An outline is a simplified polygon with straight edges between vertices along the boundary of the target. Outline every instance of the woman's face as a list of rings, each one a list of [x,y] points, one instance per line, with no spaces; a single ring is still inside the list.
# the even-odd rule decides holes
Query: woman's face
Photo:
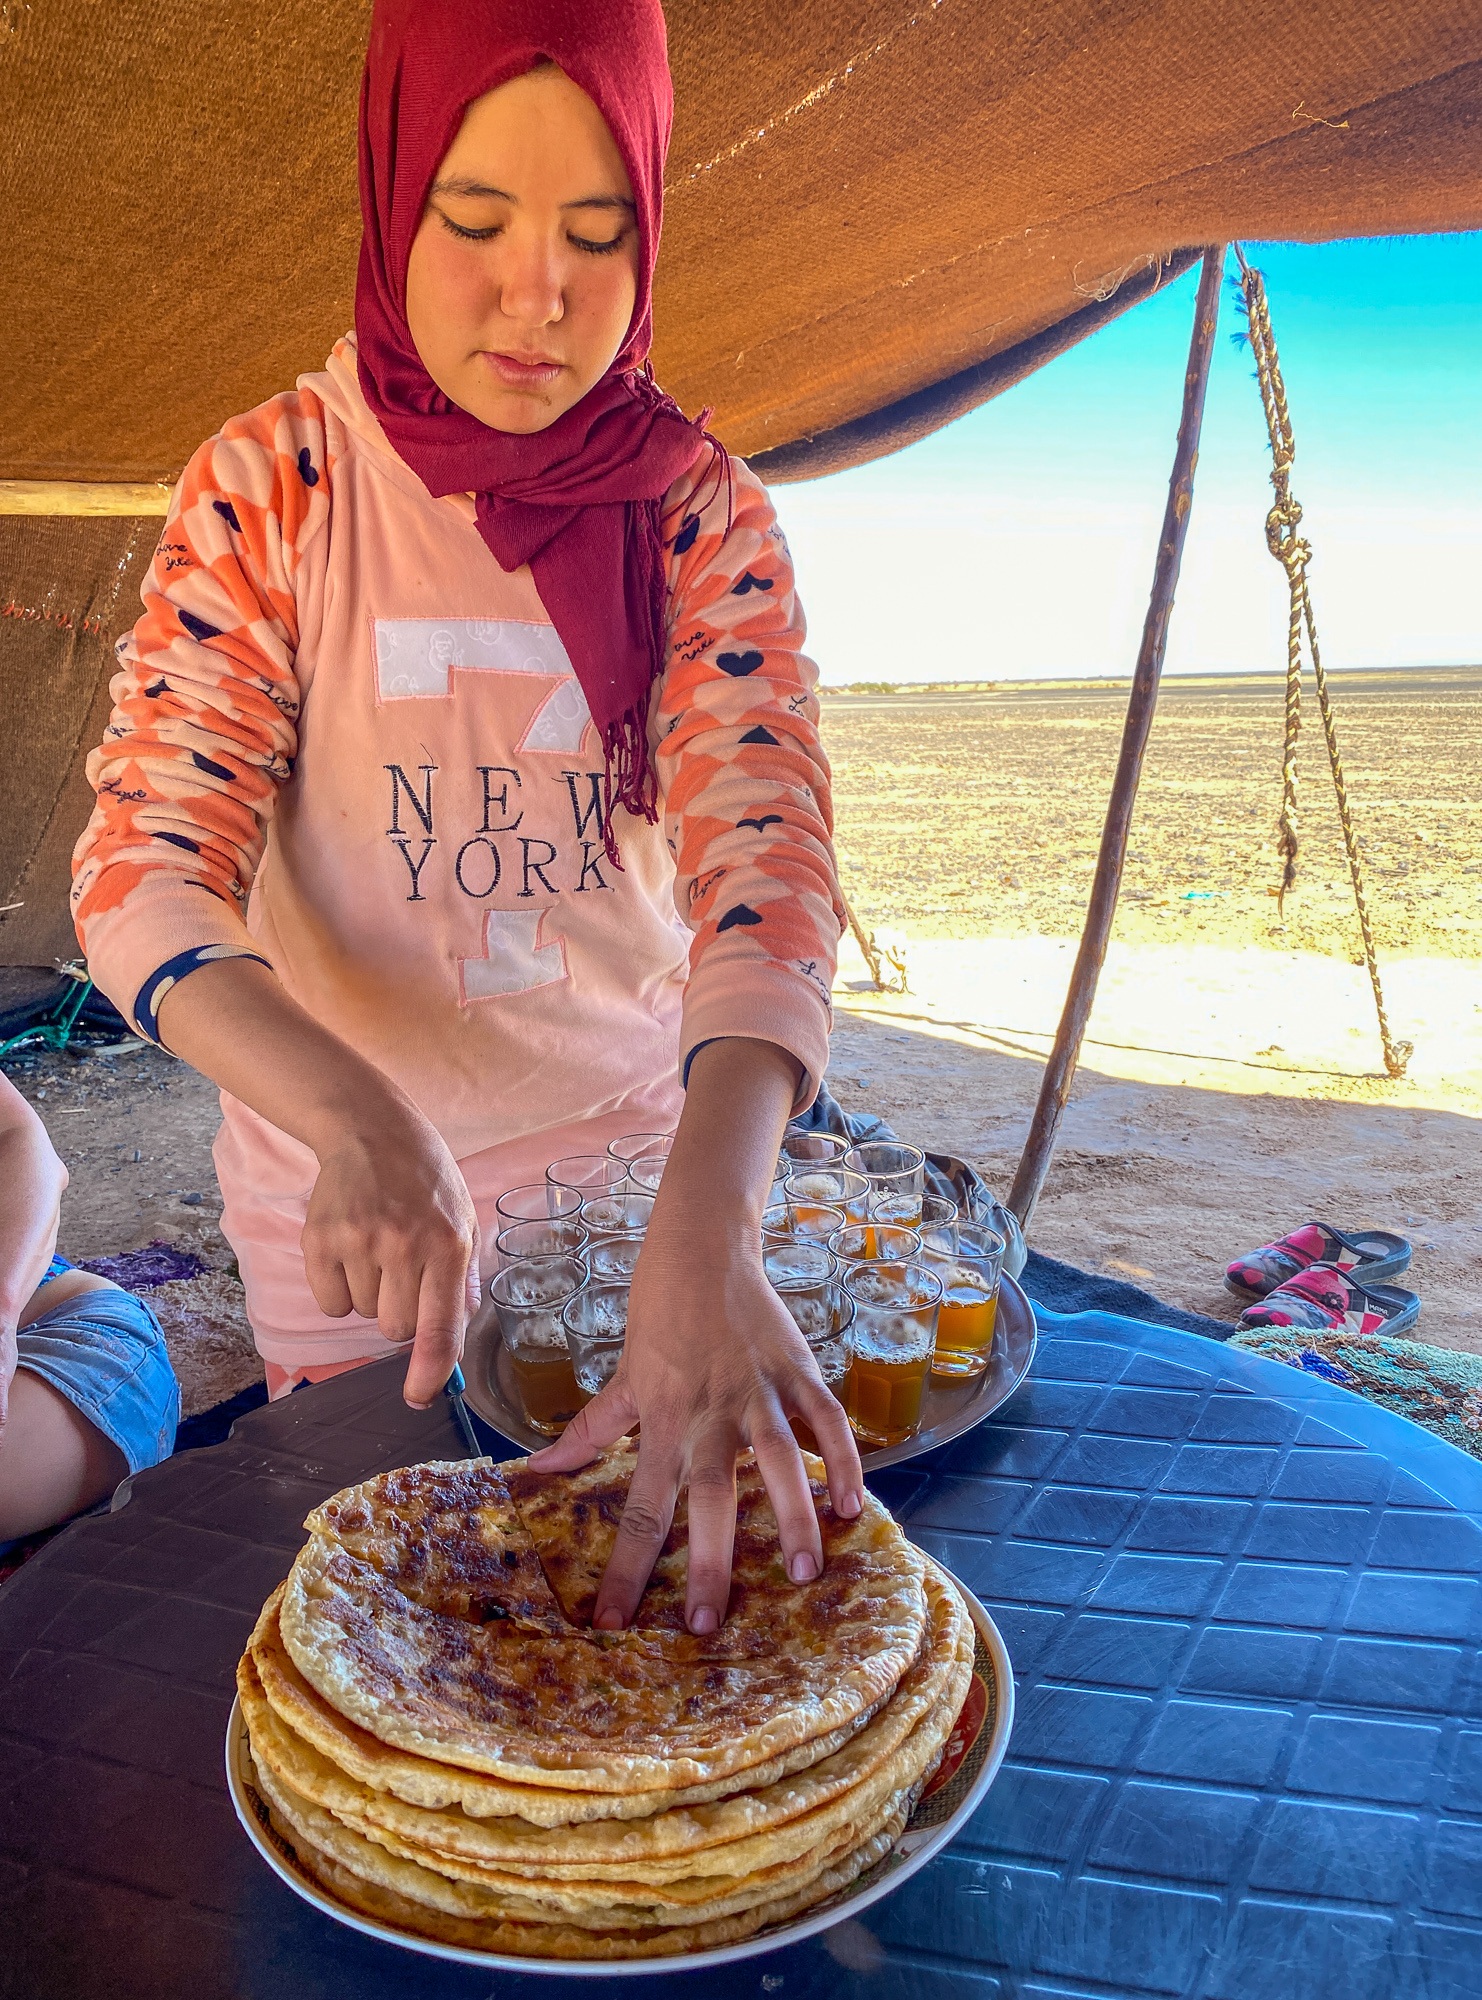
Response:
[[[559,69],[546,65],[475,99],[438,171],[409,258],[406,309],[410,333],[429,375],[455,404],[495,430],[530,435],[548,427],[600,380],[627,337],[636,297],[639,245],[631,185],[617,146],[596,104]]]

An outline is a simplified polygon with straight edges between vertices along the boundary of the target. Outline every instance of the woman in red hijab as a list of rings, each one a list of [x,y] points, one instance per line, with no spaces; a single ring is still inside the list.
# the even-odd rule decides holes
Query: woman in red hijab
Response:
[[[683,1485],[690,1488],[689,1623],[704,1633],[725,1615],[738,1449],[755,1448],[793,1577],[816,1575],[823,1553],[791,1418],[814,1430],[841,1514],[863,1504],[849,1426],[761,1267],[759,1229],[786,1118],[810,1103],[826,1062],[829,988],[839,921],[826,763],[787,550],[764,489],[657,388],[646,366],[672,92],[657,0],[377,0],[360,109],[362,243],[354,328],[319,374],[222,428],[186,469],[122,659],[113,724],[90,768],[99,804],[78,851],[74,903],[93,975],[139,1025],[223,1086],[218,1173],[256,1337],[276,1393],[411,1344],[405,1395],[424,1406],[447,1379],[508,1212],[555,1159],[597,1158],[625,1135],[678,1128],[631,1287],[626,1347],[616,1375],[543,1458],[571,1470],[641,1421],[640,1465],[595,1616],[611,1627],[631,1617]]]

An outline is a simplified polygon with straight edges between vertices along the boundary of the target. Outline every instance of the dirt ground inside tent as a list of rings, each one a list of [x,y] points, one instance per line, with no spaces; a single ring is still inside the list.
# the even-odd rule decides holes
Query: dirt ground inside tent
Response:
[[[1030,1235],[1036,1247],[1064,1260],[1127,1277],[1179,1305],[1233,1319],[1239,1307],[1220,1285],[1227,1260],[1310,1217],[1400,1229],[1417,1246],[1410,1279],[1425,1303],[1415,1338],[1482,1352],[1482,796],[1468,776],[1482,719],[1482,670],[1340,677],[1339,720],[1394,1032],[1416,1045],[1405,1080],[1384,1076],[1316,716],[1305,734],[1301,886],[1278,914],[1273,831],[1279,788],[1281,689],[1275,680],[1172,683],[1164,692],[1150,748],[1116,933],[1054,1168]],[[846,1106],[877,1109],[907,1138],[970,1158],[1002,1193],[1012,1176],[1071,965],[1119,734],[1125,689],[1065,686],[825,694],[825,738],[835,766],[841,874],[864,921],[903,935],[910,992],[873,993],[852,947],[841,962],[831,1083]],[[211,1270],[160,1298],[189,1413],[233,1393],[259,1374],[224,1242],[209,1147],[218,1117],[212,1088],[166,1056],[142,1047],[126,1054],[12,1056],[5,1068],[41,1111],[72,1176],[61,1241],[69,1256],[105,1255],[160,1239],[197,1250]]]

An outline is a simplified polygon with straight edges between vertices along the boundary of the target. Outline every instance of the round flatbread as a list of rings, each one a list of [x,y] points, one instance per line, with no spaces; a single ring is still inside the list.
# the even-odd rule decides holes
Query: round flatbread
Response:
[[[392,1854],[449,1877],[513,1894],[568,1894],[572,1903],[606,1907],[614,1898],[643,1900],[651,1895],[689,1907],[724,1891],[726,1883],[759,1879],[785,1865],[802,1862],[830,1849],[847,1829],[869,1820],[879,1806],[924,1778],[934,1769],[961,1708],[960,1699],[939,1701],[901,1745],[857,1783],[806,1814],[738,1840],[671,1857],[613,1863],[571,1864],[547,1860],[502,1860],[485,1851],[474,1859],[453,1831],[454,1852],[444,1845],[449,1836],[440,1818],[403,1806],[390,1816],[379,1809],[379,1802],[328,1769],[315,1752],[289,1739],[261,1697],[244,1688],[244,1708],[252,1717],[252,1751],[257,1766],[271,1771],[291,1797],[307,1800]],[[488,1833],[488,1822],[475,1824],[473,1831]]]
[[[545,1578],[499,1469],[485,1461],[415,1467],[348,1489],[310,1517],[311,1539],[290,1574],[280,1609],[282,1637],[299,1671],[330,1705],[378,1739],[405,1751],[526,1785],[620,1794],[702,1784],[760,1764],[854,1722],[892,1692],[918,1652],[926,1620],[922,1559],[873,1497],[853,1522],[834,1516],[821,1480],[812,1480],[826,1557],[822,1577],[801,1586],[787,1580],[761,1478],[749,1457],[738,1467],[737,1565],[730,1610],[719,1632],[701,1637],[663,1625],[606,1633],[569,1624]]]
[[[487,1921],[447,1914],[403,1896],[392,1888],[365,1880],[328,1855],[309,1849],[274,1815],[274,1832],[290,1847],[299,1866],[332,1898],[360,1915],[398,1931],[456,1947],[500,1954],[570,1960],[610,1960],[656,1958],[719,1948],[788,1921],[842,1893],[889,1853],[906,1822],[905,1812],[803,1889],[729,1918],[695,1924],[595,1933],[569,1925]]]
[[[660,1791],[620,1793],[587,1793],[507,1782],[406,1752],[380,1741],[331,1707],[299,1672],[282,1641],[277,1615],[283,1592],[283,1585],[268,1599],[247,1647],[269,1704],[287,1728],[367,1789],[427,1810],[455,1809],[472,1818],[517,1817],[541,1828],[565,1827],[592,1821],[640,1819],[670,1808],[709,1803],[744,1789],[769,1785],[841,1749],[879,1710],[866,1710],[855,1721],[760,1765],[705,1784]]]
[[[925,1581],[928,1609],[927,1640],[894,1694],[863,1731],[804,1770],[708,1805],[671,1807],[641,1819],[542,1828],[513,1816],[471,1818],[464,1810],[427,1810],[378,1790],[343,1769],[285,1722],[265,1697],[252,1650],[239,1668],[239,1689],[255,1755],[301,1794],[372,1838],[385,1835],[392,1851],[418,1858],[443,1856],[481,1868],[556,1880],[661,1881],[693,1874],[736,1873],[802,1853],[851,1816],[867,1782],[897,1789],[916,1778],[945,1741],[966,1696],[973,1661],[973,1627],[949,1578],[929,1564]]]
[[[803,1889],[910,1808],[918,1787],[895,1794],[866,1820],[849,1826],[829,1846],[791,1863],[760,1871],[741,1879],[676,1884],[631,1895],[622,1889],[530,1884],[514,1888],[453,1878],[392,1852],[339,1821],[287,1786],[270,1767],[253,1761],[258,1784],[275,1817],[291,1829],[295,1844],[329,1856],[357,1875],[442,1913],[494,1922],[563,1923],[599,1933],[660,1927],[729,1917]]]

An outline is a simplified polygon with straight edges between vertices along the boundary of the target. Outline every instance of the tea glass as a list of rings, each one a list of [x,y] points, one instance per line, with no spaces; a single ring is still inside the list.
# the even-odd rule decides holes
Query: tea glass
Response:
[[[580,1209],[582,1197],[579,1192],[568,1188],[554,1186],[548,1180],[533,1184],[525,1184],[505,1191],[496,1201],[496,1212],[501,1218],[501,1228],[520,1222],[574,1218]]]
[[[830,1237],[846,1224],[847,1218],[841,1208],[827,1204],[801,1204],[789,1199],[787,1209],[789,1233],[794,1241],[814,1243],[826,1248]]]
[[[956,1380],[978,1376],[986,1370],[991,1356],[1001,1279],[1004,1239],[988,1225],[966,1220],[923,1230],[923,1256],[942,1279],[944,1290],[940,1307],[932,1374]]]
[[[546,1181],[553,1188],[575,1191],[583,1202],[603,1193],[615,1193],[626,1184],[627,1172],[625,1165],[604,1153],[566,1156],[550,1163],[545,1170]]]
[[[634,1191],[626,1192],[598,1195],[583,1202],[580,1213],[582,1223],[591,1242],[614,1236],[641,1236],[648,1227],[654,1204],[653,1195]]]
[[[668,1163],[669,1154],[667,1149],[661,1153],[650,1153],[637,1157],[629,1163],[626,1185],[634,1191],[646,1193],[651,1196],[656,1194]]]
[[[834,1233],[828,1240],[828,1246],[843,1264],[871,1261],[896,1262],[919,1261],[922,1244],[921,1236],[914,1230],[892,1225],[863,1223],[850,1224]]]
[[[779,1178],[785,1178],[787,1174],[817,1167],[840,1166],[852,1142],[847,1138],[828,1132],[789,1132],[784,1133],[779,1162]]]
[[[922,1196],[920,1227],[924,1229],[954,1222],[959,1218],[960,1210],[955,1202],[940,1196],[928,1193]]]
[[[866,1177],[870,1184],[869,1218],[914,1228],[921,1219],[924,1184],[925,1155],[920,1149],[897,1142],[875,1141],[853,1146],[845,1156],[845,1167]]]
[[[789,1174],[784,1184],[787,1199],[796,1207],[824,1204],[842,1210],[847,1221],[862,1222],[866,1220],[870,1184],[864,1176],[843,1168],[827,1167],[807,1167]]]
[[[792,1215],[790,1207],[784,1198],[772,1201],[764,1210],[761,1221],[761,1233],[763,1245],[792,1240]]]
[[[626,1135],[610,1142],[606,1150],[609,1156],[627,1166],[635,1159],[650,1155],[667,1156],[672,1147],[675,1132],[671,1130],[664,1132],[647,1132]]]
[[[589,1234],[578,1215],[517,1222],[500,1230],[495,1240],[495,1249],[500,1266],[532,1259],[583,1256]]]
[[[762,1257],[765,1275],[807,1340],[824,1336],[833,1326],[836,1318],[834,1290],[838,1264],[832,1253],[823,1244],[796,1240],[767,1247]]]
[[[490,1282],[489,1291],[527,1421],[545,1436],[557,1436],[589,1396],[578,1387],[567,1343],[563,1315],[567,1307],[588,1285],[588,1267],[580,1257],[528,1259],[505,1265]]]
[[[563,1315],[565,1339],[577,1386],[586,1398],[597,1394],[611,1378],[621,1357],[626,1336],[630,1289],[624,1281],[592,1282],[567,1302]]]
[[[824,1384],[846,1411],[853,1356],[849,1335],[855,1308],[846,1293],[835,1299],[828,1326],[817,1336],[804,1336],[822,1376]],[[801,1416],[791,1415],[788,1422],[801,1449],[818,1454],[818,1439],[811,1425]]]
[[[843,1283],[856,1311],[850,1339],[853,1356],[846,1406],[857,1438],[869,1447],[887,1447],[906,1441],[920,1430],[943,1286],[936,1272],[921,1262],[862,1262],[848,1267]]]
[[[589,1242],[585,1255],[592,1281],[630,1284],[643,1248],[644,1238],[642,1234],[604,1236]]]

